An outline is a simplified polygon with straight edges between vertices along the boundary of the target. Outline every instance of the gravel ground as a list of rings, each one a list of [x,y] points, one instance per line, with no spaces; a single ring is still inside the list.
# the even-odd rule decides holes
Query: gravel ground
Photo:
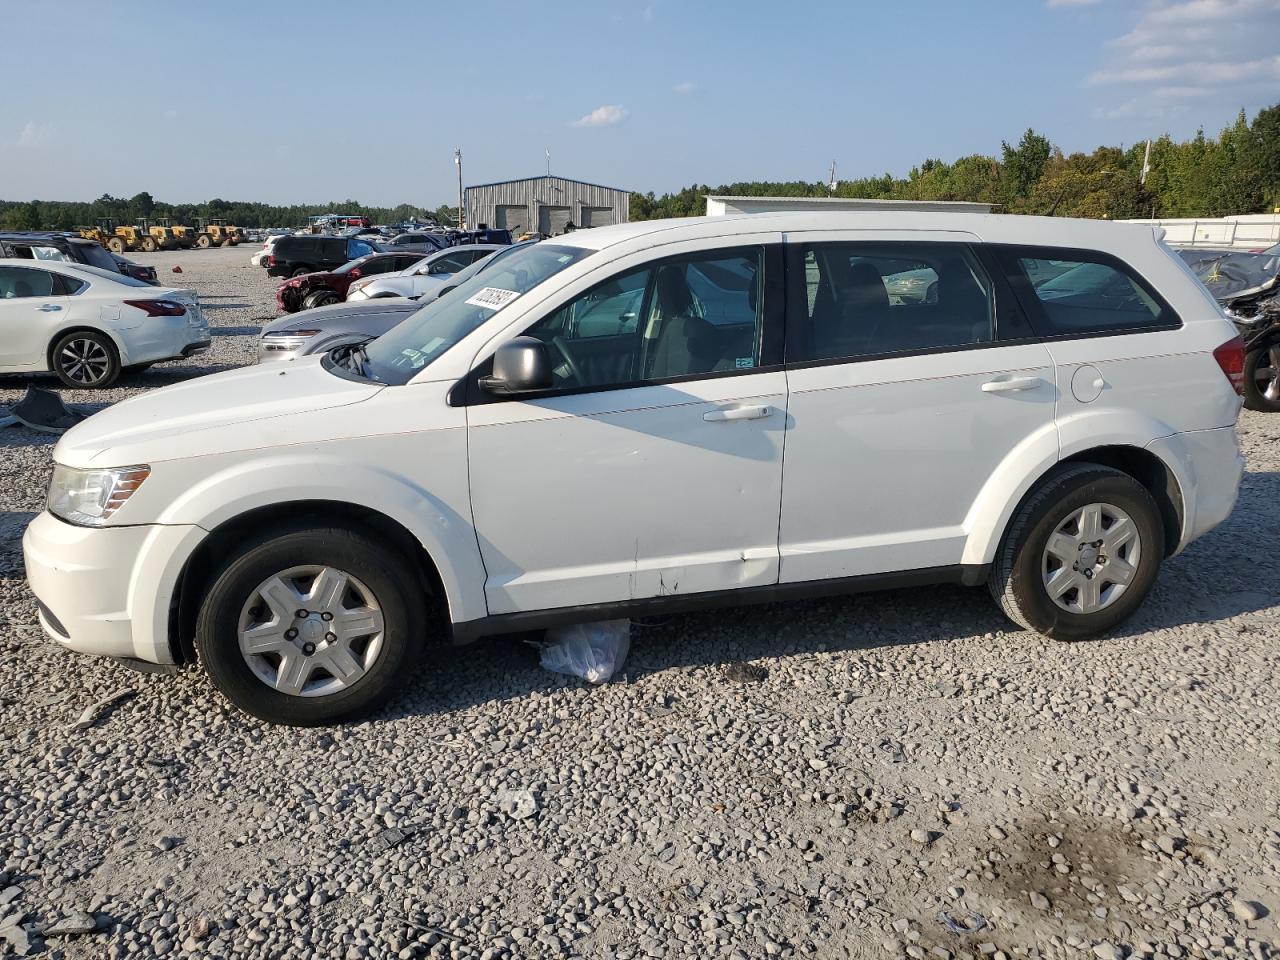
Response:
[[[1269,957],[1280,940],[1280,756],[1274,722],[1280,714],[1280,584],[1273,549],[1280,534],[1280,418],[1246,413],[1240,427],[1249,462],[1240,504],[1229,522],[1166,565],[1151,600],[1122,633],[1097,643],[1062,645],[1010,628],[984,591],[941,588],[688,616],[637,628],[624,676],[598,689],[541,670],[531,649],[509,640],[433,655],[399,700],[371,721],[327,730],[274,729],[230,711],[199,672],[158,678],[62,651],[41,639],[21,569],[20,530],[42,505],[51,440],[22,429],[2,430],[0,527],[0,952],[67,957],[877,957]],[[102,405],[147,388],[252,361],[257,327],[273,313],[270,281],[242,248],[148,256],[171,279],[199,290],[215,332],[212,353],[67,399]],[[72,729],[86,706],[128,691],[88,729]],[[17,399],[25,383],[0,377],[0,405]]]

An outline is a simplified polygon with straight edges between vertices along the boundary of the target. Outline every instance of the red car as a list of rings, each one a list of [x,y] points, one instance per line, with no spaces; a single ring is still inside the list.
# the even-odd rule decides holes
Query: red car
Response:
[[[350,261],[336,270],[308,273],[285,281],[277,288],[276,301],[280,310],[287,313],[344,301],[349,287],[356,279],[373,275],[396,272],[412,266],[424,257],[422,253],[374,253]]]

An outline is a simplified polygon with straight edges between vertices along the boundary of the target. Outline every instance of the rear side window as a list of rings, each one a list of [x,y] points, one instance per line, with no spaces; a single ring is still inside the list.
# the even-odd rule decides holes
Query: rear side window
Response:
[[[1004,259],[1012,284],[1025,301],[1041,336],[1064,337],[1176,327],[1180,321],[1170,306],[1125,263],[1106,254],[1083,251],[1046,250],[1034,248],[1005,248]]]
[[[807,245],[800,249],[804,303],[793,302],[792,313],[801,313],[801,323],[789,331],[788,360],[801,362],[878,356],[989,344],[995,339],[995,297],[990,280],[972,252],[962,243],[832,243]]]
[[[53,280],[55,287],[55,293],[63,295],[74,295],[78,294],[87,288],[88,284],[84,281],[67,275],[55,274]]]

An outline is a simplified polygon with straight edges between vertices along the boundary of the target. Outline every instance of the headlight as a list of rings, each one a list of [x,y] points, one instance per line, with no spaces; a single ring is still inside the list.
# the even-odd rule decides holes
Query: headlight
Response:
[[[150,473],[150,467],[146,465],[99,469],[78,469],[56,464],[47,499],[47,507],[52,514],[72,523],[89,526],[103,526],[137,490]]]
[[[371,283],[376,278],[370,277],[354,281],[348,288],[349,293],[361,289]]]

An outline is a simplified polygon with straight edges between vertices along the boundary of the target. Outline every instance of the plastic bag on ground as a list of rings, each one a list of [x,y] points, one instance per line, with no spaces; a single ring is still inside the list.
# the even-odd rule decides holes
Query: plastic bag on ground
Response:
[[[547,631],[547,642],[541,650],[541,666],[553,672],[580,677],[593,684],[605,683],[621,668],[629,651],[630,620],[615,620],[553,628]]]

